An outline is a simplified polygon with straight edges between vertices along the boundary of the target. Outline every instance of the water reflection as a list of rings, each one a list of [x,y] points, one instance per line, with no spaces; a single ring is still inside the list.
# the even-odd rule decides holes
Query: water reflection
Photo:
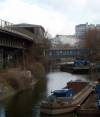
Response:
[[[3,103],[1,103],[0,106],[0,117],[6,117],[5,113],[5,109]]]
[[[74,75],[69,73],[61,72],[57,72],[53,73],[50,73],[48,74],[46,79],[42,80],[38,84],[34,89],[35,90],[31,90],[25,91],[23,92],[18,94],[15,96],[5,104],[0,105],[0,117],[50,117],[50,116],[44,115],[40,115],[40,112],[39,105],[41,101],[41,100],[45,99],[49,94],[50,96],[51,91],[55,90],[56,89],[60,89],[64,87],[68,81],[73,80],[79,79],[83,80],[87,80],[87,76],[85,75]],[[51,116],[53,117],[74,117],[74,113],[71,113],[71,114],[56,116]]]
[[[26,92],[24,92],[21,94],[19,94],[16,96],[7,104],[6,109],[6,117],[32,117],[32,96],[29,95],[32,95],[32,92],[29,91],[26,96]]]
[[[41,92],[45,91],[45,85],[42,86],[43,83],[44,84],[42,80],[42,84],[40,81],[38,85],[38,86],[35,87],[34,90],[31,90],[25,91],[13,97],[13,99],[7,103],[6,108],[6,117],[35,117],[33,116],[35,112],[35,116],[36,115],[36,111],[38,110],[34,109],[36,104],[37,105],[43,98],[44,97],[45,97],[44,93]]]
[[[73,117],[77,116],[73,113],[69,113],[69,114],[57,115],[52,116],[54,115],[50,116],[52,115],[41,115],[41,117]]]

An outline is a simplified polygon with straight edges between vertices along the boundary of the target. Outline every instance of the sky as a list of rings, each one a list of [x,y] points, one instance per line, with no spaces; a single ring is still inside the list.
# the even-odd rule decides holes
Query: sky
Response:
[[[17,23],[26,23],[42,25],[45,29],[47,31],[53,36],[57,34],[62,34],[67,35],[76,33],[75,32],[75,25],[80,24],[86,23],[88,22],[90,24],[99,24],[100,22],[100,0],[0,0],[0,19],[2,19],[16,24]]]

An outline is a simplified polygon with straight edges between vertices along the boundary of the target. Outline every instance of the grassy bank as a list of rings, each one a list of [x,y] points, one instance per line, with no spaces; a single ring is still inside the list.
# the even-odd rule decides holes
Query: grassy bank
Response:
[[[31,66],[30,69],[25,69],[17,68],[2,70],[0,73],[0,100],[2,100],[20,91],[22,91],[30,88],[34,88],[34,84],[35,86],[36,84],[40,79],[44,78],[45,74],[45,71],[43,65],[40,63],[33,63],[35,64]]]

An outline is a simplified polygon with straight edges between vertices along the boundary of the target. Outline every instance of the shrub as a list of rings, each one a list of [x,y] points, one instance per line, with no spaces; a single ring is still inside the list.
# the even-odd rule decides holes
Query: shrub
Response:
[[[8,79],[6,80],[9,85],[13,88],[15,89],[19,89],[19,84],[17,80],[11,77],[8,77],[10,78],[6,78]]]
[[[39,79],[44,77],[45,75],[45,70],[42,64],[37,62],[38,63],[34,63],[31,67],[31,70],[34,76],[34,77]]]

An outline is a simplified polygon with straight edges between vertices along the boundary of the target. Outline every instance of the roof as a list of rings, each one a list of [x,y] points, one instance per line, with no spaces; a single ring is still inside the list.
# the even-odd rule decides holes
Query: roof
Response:
[[[71,90],[73,89],[69,89],[65,88],[67,89],[55,90],[54,89],[53,93],[66,93]]]
[[[18,24],[13,25],[19,27],[24,27],[22,28],[26,27],[30,28],[28,27],[32,28],[35,27],[42,28],[45,32],[45,30],[41,25],[29,24],[25,23],[22,23]]]

